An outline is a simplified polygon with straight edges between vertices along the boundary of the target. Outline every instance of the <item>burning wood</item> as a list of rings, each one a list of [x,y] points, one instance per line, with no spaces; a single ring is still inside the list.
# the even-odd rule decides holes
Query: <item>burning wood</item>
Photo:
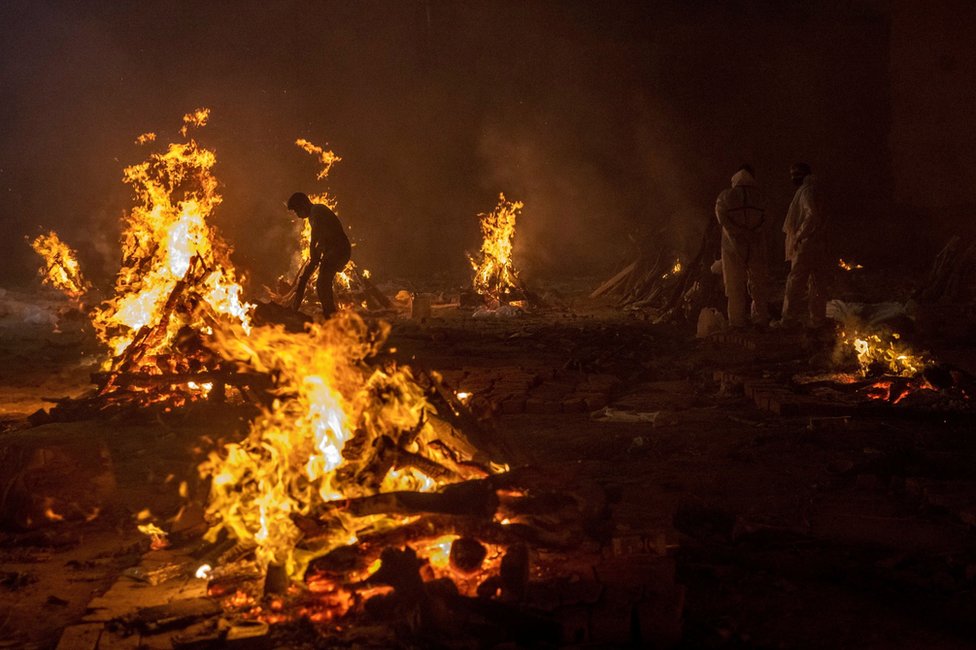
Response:
[[[473,290],[489,304],[497,304],[522,299],[525,295],[525,288],[513,263],[512,257],[516,220],[524,205],[521,201],[511,202],[506,199],[504,194],[500,194],[498,203],[493,211],[479,214],[483,240],[479,258],[469,255],[474,274],[472,282]]]
[[[75,303],[80,305],[80,299],[92,289],[91,284],[84,278],[77,260],[77,254],[59,238],[55,232],[40,235],[31,242],[32,247],[45,261],[45,266],[38,269],[43,282],[61,291]]]
[[[212,452],[198,470],[209,482],[206,540],[223,550],[187,572],[215,581],[213,594],[224,593],[224,607],[271,623],[299,616],[328,621],[387,594],[399,609],[437,601],[446,588],[453,598],[470,596],[522,598],[528,581],[530,558],[528,546],[571,547],[583,540],[586,516],[600,509],[536,483],[529,493],[525,475],[506,472],[514,457],[498,439],[491,439],[436,373],[415,373],[409,368],[374,363],[390,329],[385,323],[369,324],[351,310],[296,332],[272,324],[253,324],[225,244],[205,221],[219,203],[213,153],[190,139],[125,170],[138,198],[123,233],[123,264],[116,281],[116,295],[92,312],[97,331],[112,351],[92,400],[65,401],[64,409],[94,415],[125,400],[136,409],[158,400],[173,405],[236,385],[258,411],[245,439]],[[496,300],[506,299],[522,287],[510,259],[515,216],[522,205],[502,199],[483,223],[486,240],[474,284]],[[205,124],[209,114],[204,109],[185,116],[182,134]],[[167,532],[147,521],[143,530],[161,545]],[[328,166],[338,160],[302,140]],[[259,592],[242,586],[264,579]],[[293,608],[283,612],[280,599],[287,597]]]

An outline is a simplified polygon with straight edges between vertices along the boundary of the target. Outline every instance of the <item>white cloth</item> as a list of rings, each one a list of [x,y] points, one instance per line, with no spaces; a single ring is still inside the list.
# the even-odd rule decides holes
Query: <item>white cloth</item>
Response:
[[[796,191],[789,207],[782,231],[786,234],[785,249],[785,260],[793,261],[801,242],[808,239],[822,240],[826,224],[826,216],[817,178],[811,174],[805,177],[803,183]]]
[[[723,191],[717,198],[715,209],[716,217],[722,227],[722,269],[726,295],[728,299],[728,315],[731,326],[743,326],[747,324],[749,317],[749,296],[752,300],[752,311],[757,321],[765,323],[768,319],[768,306],[766,256],[765,199],[753,176],[747,170],[740,170],[731,179],[731,187]]]

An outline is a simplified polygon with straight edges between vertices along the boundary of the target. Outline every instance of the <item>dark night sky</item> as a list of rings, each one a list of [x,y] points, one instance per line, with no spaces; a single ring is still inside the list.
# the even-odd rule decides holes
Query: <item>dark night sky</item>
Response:
[[[292,144],[298,136],[332,147],[344,160],[333,169],[327,188],[338,197],[340,214],[359,243],[354,256],[381,278],[445,273],[463,276],[466,251],[479,246],[477,213],[492,208],[499,192],[525,203],[515,254],[528,277],[607,272],[629,255],[626,234],[642,228],[692,253],[716,196],[741,161],[752,161],[766,187],[776,219],[781,219],[791,194],[785,170],[794,159],[807,159],[831,186],[842,210],[866,225],[883,212],[891,193],[888,151],[887,21],[871,2],[730,1],[640,2],[449,0],[86,3],[13,0],[0,7],[0,121],[0,215],[7,235],[0,244],[0,286],[30,279],[37,264],[23,237],[52,226],[80,250],[87,269],[114,272],[118,222],[130,199],[120,171],[146,154],[132,142],[139,133],[156,130],[163,142],[176,136],[182,114],[202,105],[212,108],[211,124],[198,133],[201,143],[216,150],[224,200],[214,220],[237,250],[236,262],[258,280],[266,280],[287,266],[288,238],[282,201],[294,190],[317,191],[314,160]]]

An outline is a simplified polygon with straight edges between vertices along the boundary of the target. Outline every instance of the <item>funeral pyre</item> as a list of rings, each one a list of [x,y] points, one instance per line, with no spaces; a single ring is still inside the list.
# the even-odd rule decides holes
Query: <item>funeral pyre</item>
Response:
[[[525,300],[527,296],[526,290],[513,261],[513,251],[516,228],[516,221],[525,205],[522,201],[508,201],[504,195],[500,193],[498,203],[491,212],[478,214],[483,239],[479,255],[468,255],[473,271],[472,286],[474,293],[481,297],[486,305],[496,307],[500,304],[505,304]]]
[[[485,431],[435,372],[419,373],[391,361],[379,362],[389,328],[381,323],[369,324],[350,310],[294,333],[276,324],[254,325],[227,244],[206,221],[221,201],[213,171],[216,155],[190,137],[124,170],[137,198],[122,231],[122,265],[115,282],[115,295],[90,311],[97,335],[111,351],[95,381],[99,388],[81,399],[66,399],[34,421],[91,418],[122,408],[177,407],[204,397],[239,400],[254,414],[246,439],[212,452],[198,470],[208,485],[204,560],[190,572],[210,581],[209,594],[224,599],[224,606],[271,623],[303,616],[316,621],[332,620],[368,606],[423,614],[435,591],[452,602],[478,595],[478,602],[521,597],[529,580],[530,546],[571,547],[583,539],[583,510],[599,511],[566,494],[564,481],[552,485],[528,472],[508,472],[511,450]],[[146,512],[142,530],[164,545],[165,523]],[[185,116],[181,136],[205,125],[210,113],[203,108]],[[146,134],[139,144],[156,141]],[[508,277],[502,268],[493,277]]]
[[[817,386],[828,387],[833,394],[841,393],[879,404],[919,410],[968,410],[972,391],[976,387],[972,376],[960,369],[939,362],[928,353],[916,349],[900,334],[889,327],[847,324],[838,330],[832,359],[838,371],[825,374],[796,376],[793,381],[810,391]]]

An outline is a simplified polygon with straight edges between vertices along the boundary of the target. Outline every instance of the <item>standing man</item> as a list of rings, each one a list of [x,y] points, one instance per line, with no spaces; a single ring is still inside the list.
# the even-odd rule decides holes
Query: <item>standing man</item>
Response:
[[[348,263],[351,253],[351,246],[340,221],[333,211],[325,205],[312,203],[305,193],[296,192],[288,199],[287,208],[302,218],[308,219],[311,225],[309,260],[298,279],[293,307],[296,311],[301,307],[308,281],[314,271],[318,268],[317,292],[324,316],[329,317],[337,311],[333,289],[334,276]]]
[[[828,270],[826,230],[827,222],[822,193],[808,164],[800,162],[791,166],[790,173],[792,182],[797,189],[791,203],[783,228],[785,235],[785,255],[791,266],[786,284],[781,322],[782,326],[795,326],[803,323],[803,300],[805,296],[810,327],[821,327],[826,321],[826,287]]]
[[[728,316],[731,327],[745,327],[749,322],[749,298],[752,298],[752,316],[755,323],[765,327],[769,320],[768,308],[765,212],[765,199],[755,179],[753,170],[750,165],[744,164],[731,179],[731,188],[724,190],[716,199],[715,212],[718,221],[722,228],[721,253],[725,291],[728,302]]]

